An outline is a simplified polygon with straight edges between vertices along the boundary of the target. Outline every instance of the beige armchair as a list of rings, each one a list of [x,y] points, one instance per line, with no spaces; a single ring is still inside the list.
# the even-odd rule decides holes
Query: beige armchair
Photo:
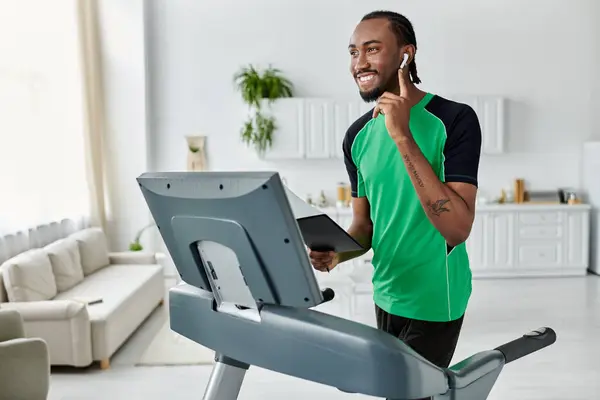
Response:
[[[25,338],[22,316],[17,311],[0,309],[0,400],[46,400],[49,392],[50,376],[50,365],[48,349],[44,340],[37,338]]]

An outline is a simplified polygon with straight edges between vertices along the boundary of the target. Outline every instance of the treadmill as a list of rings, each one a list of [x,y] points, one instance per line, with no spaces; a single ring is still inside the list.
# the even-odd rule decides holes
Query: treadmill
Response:
[[[551,328],[541,327],[498,347],[477,353],[447,368],[439,368],[422,357],[400,340],[374,327],[317,311],[311,308],[334,298],[332,289],[321,290],[307,254],[306,245],[278,173],[269,171],[243,172],[169,172],[143,173],[137,180],[150,211],[182,280],[169,291],[170,325],[172,330],[215,351],[215,364],[203,397],[207,400],[236,400],[246,372],[251,365],[336,388],[342,391],[392,399],[481,400],[487,398],[505,364],[553,344],[557,336]]]

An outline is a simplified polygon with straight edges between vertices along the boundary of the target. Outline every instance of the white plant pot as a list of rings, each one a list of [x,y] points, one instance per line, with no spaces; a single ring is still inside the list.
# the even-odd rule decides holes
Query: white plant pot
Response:
[[[204,171],[208,169],[206,154],[206,136],[187,136],[186,139],[188,147],[187,154],[187,171]],[[192,151],[193,148],[196,151]]]

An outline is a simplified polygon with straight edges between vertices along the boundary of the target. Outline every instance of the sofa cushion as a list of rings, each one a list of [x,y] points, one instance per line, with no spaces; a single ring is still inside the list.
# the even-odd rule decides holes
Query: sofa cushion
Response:
[[[6,261],[2,266],[5,285],[9,301],[14,302],[39,301],[48,300],[52,299],[57,293],[57,287],[50,260],[46,252],[42,249],[32,249],[18,255]]]
[[[57,294],[55,299],[60,300],[77,300],[102,298],[102,303],[90,305],[88,310],[91,321],[105,319],[110,313],[122,303],[154,275],[161,271],[162,267],[158,265],[111,265],[108,267],[104,268],[89,276],[76,286],[64,292]]]
[[[78,244],[76,240],[72,238],[66,238],[54,242],[46,246],[44,249],[48,254],[54,274],[58,292],[62,292],[71,288],[82,281],[84,276]]]
[[[81,258],[81,263],[84,275],[85,276],[89,275],[109,265],[109,255],[107,239],[103,231],[99,228],[89,228],[73,233],[68,237],[77,241]]]
[[[150,265],[137,264],[139,265],[112,265],[101,269],[86,278],[76,286],[57,295],[55,299],[67,299],[79,301],[102,299],[102,303],[87,305],[91,325],[93,353],[94,360],[109,357],[112,353],[139,325],[156,306],[165,293],[164,280],[162,273],[162,266],[156,264]]]

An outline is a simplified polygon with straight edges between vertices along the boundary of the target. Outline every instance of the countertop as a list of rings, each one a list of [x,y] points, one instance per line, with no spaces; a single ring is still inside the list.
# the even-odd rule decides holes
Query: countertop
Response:
[[[504,204],[491,203],[487,204],[477,204],[476,209],[478,211],[529,211],[533,210],[540,211],[560,211],[576,209],[577,210],[587,210],[591,209],[591,205],[587,204],[577,204],[573,205],[563,204],[544,204],[524,203],[520,204],[510,203]],[[352,207],[326,207],[324,208],[316,207],[324,213],[329,214],[337,213],[338,214],[352,214]]]

